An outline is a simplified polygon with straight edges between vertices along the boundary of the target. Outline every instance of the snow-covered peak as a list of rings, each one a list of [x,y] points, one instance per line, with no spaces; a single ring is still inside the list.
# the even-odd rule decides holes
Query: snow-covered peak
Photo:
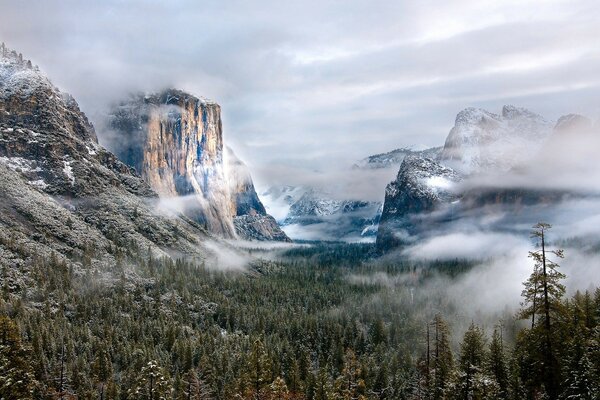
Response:
[[[28,60],[24,59],[21,54],[9,49],[2,43],[0,47],[0,122],[10,126],[17,126],[38,131],[59,131],[90,142],[92,146],[97,143],[95,131],[72,97],[56,88],[42,72]]]
[[[361,169],[376,169],[394,167],[399,167],[406,156],[412,155],[416,155],[424,157],[435,158],[438,156],[442,149],[442,147],[429,148],[425,146],[419,146],[421,147],[399,148],[386,153],[376,154],[365,158],[357,162],[353,167]]]
[[[404,160],[401,166],[396,180],[386,188],[386,198],[397,196],[402,191],[409,192],[420,197],[427,197],[433,199],[443,199],[454,196],[454,185],[462,180],[461,175],[452,169],[439,163],[432,159],[416,156],[408,156]]]
[[[540,149],[541,142],[552,133],[552,124],[540,116],[526,109],[508,105],[503,107],[501,115],[477,108],[468,108],[462,111],[457,115],[455,123],[448,136],[440,158],[442,162],[462,173],[467,174],[492,170],[499,171],[505,171],[524,162],[529,157]]]
[[[22,97],[26,97],[41,88],[46,89],[50,89],[58,95],[59,91],[54,87],[46,76],[39,71],[38,67],[33,65],[30,60],[25,60],[21,54],[9,49],[2,43],[0,47],[0,97],[7,98],[14,94],[18,94]]]
[[[560,117],[555,126],[554,129],[557,132],[588,131],[593,128],[593,124],[592,120],[584,116],[577,114],[568,114]]]

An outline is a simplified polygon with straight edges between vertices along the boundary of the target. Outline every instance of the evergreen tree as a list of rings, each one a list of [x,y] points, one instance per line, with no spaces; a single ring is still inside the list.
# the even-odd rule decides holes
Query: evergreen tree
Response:
[[[30,352],[22,343],[19,330],[16,324],[10,319],[4,316],[0,316],[0,399],[32,399],[34,389],[36,384],[30,362],[31,358]]]
[[[433,348],[429,350],[433,352],[430,358],[432,359],[431,367],[432,383],[432,388],[428,391],[432,394],[432,398],[437,400],[444,398],[447,386],[451,380],[454,367],[452,351],[450,345],[450,332],[448,326],[439,314],[434,317]]]
[[[130,398],[138,400],[165,400],[170,399],[172,389],[171,384],[166,374],[156,361],[149,361],[141,370],[136,380],[128,391]]]
[[[271,382],[271,369],[272,365],[265,348],[262,342],[258,339],[254,341],[248,361],[248,376],[247,380],[248,385],[247,389],[249,390],[251,398],[258,399],[262,399],[264,388],[268,386]]]
[[[485,346],[485,341],[483,331],[472,323],[465,333],[460,350],[459,370],[456,377],[456,383],[452,390],[454,398],[462,400],[489,399],[497,399],[499,390],[497,384],[484,373],[484,363],[486,359]]]
[[[532,236],[540,241],[540,249],[529,253],[529,257],[534,260],[534,271],[524,284],[525,288],[522,294],[524,298],[523,307],[520,314],[523,318],[532,317],[532,334],[539,338],[542,345],[533,350],[539,354],[543,371],[537,384],[544,387],[550,399],[555,400],[560,392],[559,381],[560,372],[554,344],[556,334],[553,330],[554,321],[558,319],[562,305],[561,300],[566,288],[560,283],[566,276],[558,271],[559,265],[548,257],[553,255],[559,258],[564,258],[563,250],[548,250],[547,245],[547,238],[546,234],[551,225],[544,223],[538,223],[533,227]]]
[[[502,399],[508,399],[508,385],[509,387],[508,371],[504,349],[502,334],[498,329],[495,329],[492,336],[492,340],[490,344],[488,363],[488,372],[491,377],[493,377],[499,388],[499,397]]]
[[[577,332],[570,345],[564,371],[565,380],[564,385],[564,390],[561,396],[562,399],[567,399],[596,400],[600,398],[600,393],[599,376],[594,369],[589,357],[586,341],[581,332]]]

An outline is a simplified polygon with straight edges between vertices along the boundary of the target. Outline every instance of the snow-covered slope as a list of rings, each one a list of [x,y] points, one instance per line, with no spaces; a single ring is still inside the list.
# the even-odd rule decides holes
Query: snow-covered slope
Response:
[[[372,168],[376,169],[393,167],[395,168],[399,167],[405,157],[412,155],[413,156],[418,156],[435,159],[439,156],[443,148],[441,147],[436,147],[432,148],[428,148],[421,150],[417,150],[410,148],[400,148],[384,153],[374,155],[364,158],[354,165],[354,168]]]
[[[0,264],[13,274],[25,273],[32,257],[49,259],[52,253],[76,272],[82,269],[82,259],[92,267],[103,266],[114,268],[118,264],[115,255],[134,248],[145,249],[154,256],[169,257],[172,253],[203,260],[213,252],[203,244],[211,237],[199,225],[179,216],[165,216],[155,212],[158,196],[143,179],[114,155],[98,144],[94,129],[71,96],[66,95],[51,84],[47,77],[16,53],[2,47],[0,51]],[[91,253],[94,259],[84,258]]]
[[[457,115],[455,123],[448,136],[440,156],[441,162],[466,175],[489,171],[506,171],[525,162],[530,156],[538,151],[542,143],[552,132],[553,124],[542,117],[525,109],[508,105],[503,107],[501,114],[492,113],[482,109],[468,108],[462,111]]]

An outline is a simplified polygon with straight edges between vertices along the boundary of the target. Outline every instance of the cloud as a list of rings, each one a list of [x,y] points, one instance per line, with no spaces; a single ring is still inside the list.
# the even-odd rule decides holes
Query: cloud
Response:
[[[40,65],[59,86],[73,93],[96,123],[100,121],[105,105],[133,90],[156,90],[172,84],[221,102],[227,139],[248,163],[260,167],[309,161],[310,165],[331,165],[331,158],[348,163],[367,155],[415,144],[439,145],[443,140],[457,111],[469,105],[497,109],[506,102],[530,107],[554,120],[564,112],[598,113],[598,43],[600,6],[591,0],[542,3],[457,1],[447,5],[431,2],[405,2],[352,0],[344,3],[315,1],[207,2],[180,1],[166,2],[79,1],[40,1],[4,2],[0,7],[0,37]]]
[[[527,248],[527,241],[510,234],[506,234],[494,232],[454,232],[445,235],[435,236],[418,243],[404,250],[402,255],[419,260],[450,260],[454,259],[477,260],[484,258],[496,258],[518,249],[524,254],[523,248]]]

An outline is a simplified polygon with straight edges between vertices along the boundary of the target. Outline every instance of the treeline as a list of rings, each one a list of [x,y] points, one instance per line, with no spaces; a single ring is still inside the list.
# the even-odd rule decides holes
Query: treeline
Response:
[[[372,276],[378,267],[364,262],[367,247],[351,250],[338,246],[304,258],[308,253],[285,262],[265,262],[257,273],[225,274],[183,261],[157,260],[141,249],[113,249],[116,261],[108,270],[97,269],[91,248],[83,268],[74,268],[57,257],[33,257],[22,282],[3,280],[0,313],[0,399],[309,399],[313,400],[364,399],[598,399],[600,368],[600,290],[565,298],[558,266],[550,258],[563,256],[561,251],[531,252],[535,267],[524,289],[522,311],[487,335],[482,328],[472,324],[456,349],[452,344],[453,310],[442,298],[435,300],[436,309],[444,311],[432,316],[427,305],[435,294],[412,290],[437,268],[451,280],[452,262],[419,267],[400,265],[395,273],[416,277],[391,286],[384,282],[358,283],[348,276]],[[346,254],[346,261],[332,260],[331,254]],[[392,276],[394,269],[386,264],[380,271]]]

